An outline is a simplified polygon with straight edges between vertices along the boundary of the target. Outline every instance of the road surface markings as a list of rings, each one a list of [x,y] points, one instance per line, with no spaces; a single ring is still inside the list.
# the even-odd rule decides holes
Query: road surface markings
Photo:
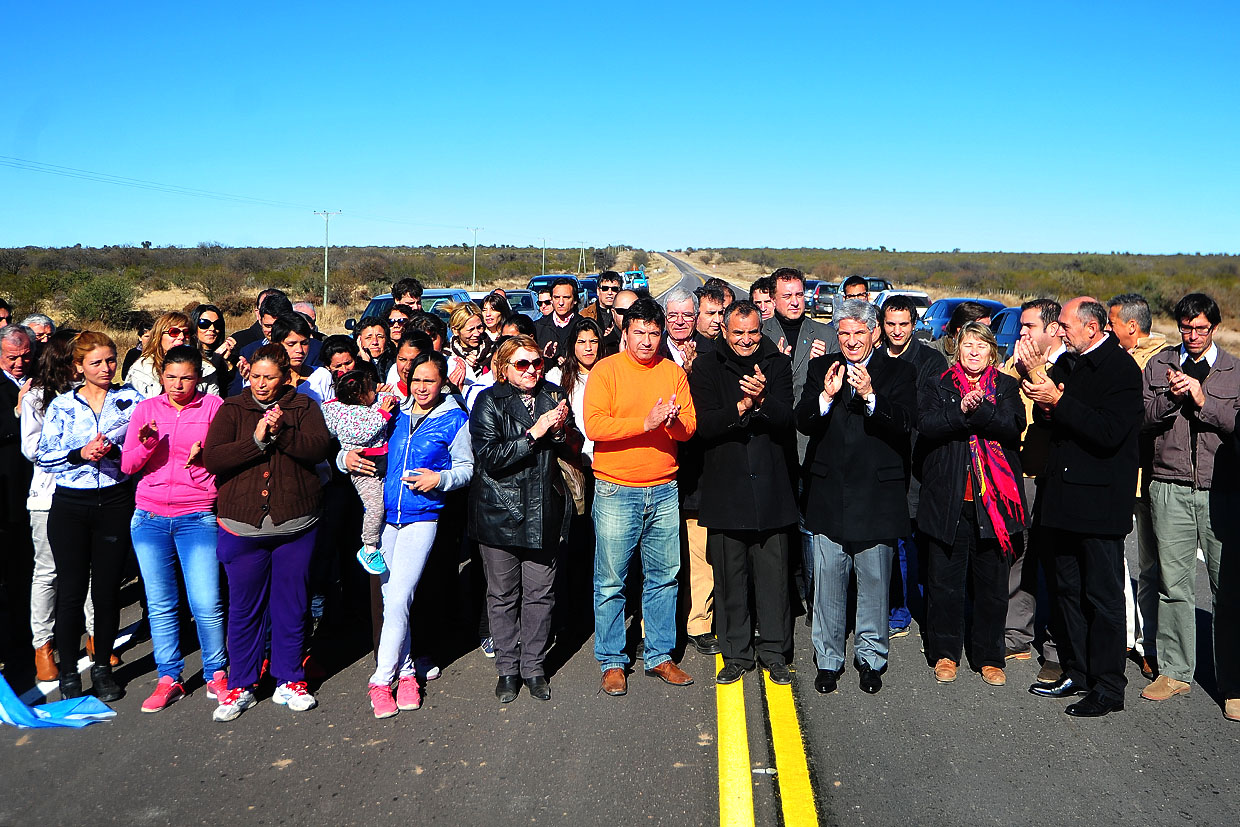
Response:
[[[784,827],[800,827],[819,823],[803,740],[790,685],[777,685],[765,676],[765,693],[782,808]]]
[[[718,777],[721,827],[751,826],[755,824],[748,734],[746,722],[743,679],[732,684],[716,685],[718,741]],[[716,672],[723,667],[723,657],[716,655]]]

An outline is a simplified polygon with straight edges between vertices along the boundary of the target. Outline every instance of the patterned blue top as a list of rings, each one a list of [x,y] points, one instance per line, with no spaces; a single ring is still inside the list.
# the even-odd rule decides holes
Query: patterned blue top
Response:
[[[55,476],[56,486],[83,490],[99,489],[125,482],[129,477],[121,471],[120,452],[135,407],[144,397],[129,385],[109,390],[100,414],[96,414],[76,390],[56,396],[48,407],[35,458],[38,467]],[[83,447],[100,432],[116,447],[98,462],[71,462],[70,453]]]

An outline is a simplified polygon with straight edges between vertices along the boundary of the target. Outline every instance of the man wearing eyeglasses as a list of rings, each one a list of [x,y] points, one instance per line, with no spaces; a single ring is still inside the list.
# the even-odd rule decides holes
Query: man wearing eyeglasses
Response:
[[[1240,721],[1240,665],[1237,654],[1237,598],[1235,574],[1220,567],[1224,540],[1235,535],[1238,472],[1234,430],[1240,410],[1240,361],[1212,340],[1221,318],[1218,304],[1206,294],[1194,293],[1181,298],[1174,311],[1181,337],[1180,347],[1164,349],[1150,360],[1142,374],[1146,428],[1154,433],[1153,473],[1149,491],[1151,520],[1156,539],[1159,591],[1157,637],[1158,678],[1143,690],[1141,697],[1158,702],[1189,693],[1196,668],[1196,609],[1195,592],[1197,549],[1203,550],[1213,599],[1213,645],[1217,688],[1225,700],[1225,718]]]
[[[538,290],[536,303],[539,311],[544,318],[552,313],[552,300],[550,288],[542,288]]]
[[[36,342],[36,348],[47,343],[56,329],[55,322],[49,317],[43,314],[31,314],[24,318],[21,324],[31,332]]]
[[[602,272],[597,278],[598,292],[597,299],[580,312],[583,317],[591,318],[597,321],[605,336],[611,332],[615,325],[611,310],[623,286],[623,280],[619,273],[610,270]]]

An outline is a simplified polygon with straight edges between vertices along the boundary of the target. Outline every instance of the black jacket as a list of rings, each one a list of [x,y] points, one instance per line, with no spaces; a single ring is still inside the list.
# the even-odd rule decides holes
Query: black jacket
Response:
[[[795,467],[795,428],[791,360],[764,336],[759,346],[757,365],[766,378],[766,396],[762,405],[740,417],[736,406],[743,396],[738,382],[747,372],[727,357],[726,343],[696,358],[689,381],[698,420],[694,439],[702,449],[703,472],[700,476],[698,521],[709,529],[765,531],[782,528],[798,522],[792,472]]]
[[[920,448],[924,455],[922,489],[917,516],[918,529],[947,545],[954,543],[964,496],[966,474],[972,473],[968,438],[975,434],[984,439],[997,441],[1014,474],[1024,511],[1028,515],[1028,504],[1025,500],[1019,456],[1020,441],[1026,420],[1018,380],[1000,373],[996,380],[996,398],[994,402],[986,401],[966,415],[960,409],[961,395],[950,375],[923,386],[919,395],[918,431]],[[979,480],[973,473],[974,501],[981,537],[994,538],[996,534],[981,500]],[[1010,519],[1004,524],[1009,535],[1015,535],[1026,528],[1022,521]]]
[[[499,383],[479,393],[470,416],[470,434],[475,455],[474,474],[469,491],[468,536],[480,543],[494,547],[555,548],[567,535],[571,518],[570,496],[556,459],[557,455],[574,458],[580,454],[581,437],[570,416],[563,441],[556,442],[549,433],[531,446],[526,434],[537,418],[567,397],[559,386],[543,381],[536,390],[534,418],[509,382]]]
[[[28,524],[27,502],[32,472],[32,465],[21,452],[20,427],[20,418],[15,410],[18,403],[19,388],[5,375],[0,371],[0,523]]]
[[[696,432],[693,437],[679,445],[677,455],[678,468],[677,477],[678,492],[682,510],[692,513],[698,512],[700,505],[700,485],[703,468],[703,446]],[[691,338],[696,348],[695,358],[687,372],[690,377],[694,367],[702,356],[713,351],[717,343],[695,330]],[[666,331],[660,342],[658,352],[660,356],[675,362]]]
[[[1144,416],[1141,371],[1132,357],[1123,349],[1112,334],[1096,350],[1084,356],[1061,355],[1050,372],[1051,381],[1064,385],[1064,394],[1049,416],[1035,406],[1034,419],[1050,426],[1050,441],[1045,469],[1039,477],[1040,525],[1091,535],[1124,536],[1131,530],[1139,463],[1138,436]]]
[[[554,312],[540,318],[534,322],[535,338],[541,350],[545,351],[547,344],[553,340],[556,344],[556,350],[551,360],[552,364],[561,365],[572,348],[572,344],[568,340],[570,329],[578,314],[574,312],[565,326],[561,327],[556,325]]]
[[[910,535],[910,524],[906,494],[909,476],[911,431],[916,403],[916,372],[910,364],[897,359],[871,358],[867,366],[875,396],[875,412],[867,417],[863,400],[851,395],[851,387],[846,381],[826,415],[820,415],[819,401],[828,367],[843,360],[841,353],[823,355],[810,361],[804,389],[796,408],[797,428],[809,437],[804,468],[804,519],[807,530],[826,535],[836,542],[878,543]]]

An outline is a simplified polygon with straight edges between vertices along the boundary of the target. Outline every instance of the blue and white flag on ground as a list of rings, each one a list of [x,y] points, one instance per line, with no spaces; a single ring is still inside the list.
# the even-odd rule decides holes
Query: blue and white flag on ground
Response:
[[[68,727],[78,728],[115,717],[116,712],[92,695],[49,703],[35,707],[28,706],[15,693],[4,677],[0,674],[0,722],[23,728]]]

